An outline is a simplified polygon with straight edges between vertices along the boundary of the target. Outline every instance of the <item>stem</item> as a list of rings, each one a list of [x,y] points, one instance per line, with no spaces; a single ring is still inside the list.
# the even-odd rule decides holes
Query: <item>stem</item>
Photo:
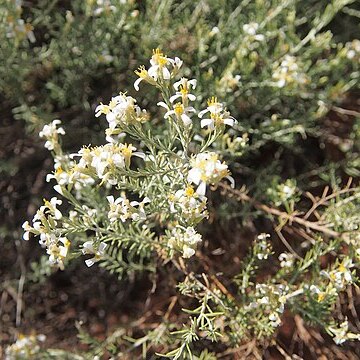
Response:
[[[245,193],[235,189],[233,189],[228,185],[220,182],[219,186],[228,193],[236,196],[239,201],[245,201],[253,205],[257,209],[261,210],[269,214],[285,219],[291,223],[293,222],[303,226],[308,229],[310,229],[321,232],[332,237],[341,237],[342,234],[330,229],[324,225],[301,218],[293,214],[288,214],[288,213],[275,208],[272,208],[264,204],[263,204],[252,198]]]

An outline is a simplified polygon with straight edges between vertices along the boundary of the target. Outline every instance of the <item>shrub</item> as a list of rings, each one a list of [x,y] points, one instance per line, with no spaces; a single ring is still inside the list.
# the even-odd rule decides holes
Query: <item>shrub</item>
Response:
[[[134,320],[131,329],[118,329],[103,342],[93,339],[78,325],[81,340],[90,346],[85,358],[110,354],[125,357],[132,351],[151,357],[187,358],[212,359],[245,343],[265,349],[273,343],[280,325],[288,313],[329,334],[337,344],[360,338],[352,324],[352,317],[339,303],[358,281],[356,274],[359,262],[359,190],[357,183],[359,172],[358,149],[358,112],[354,105],[359,83],[359,44],[352,19],[359,13],[349,0],[327,2],[273,1],[176,1],[159,0],[151,2],[79,1],[55,3],[48,8],[43,1],[32,7],[8,1],[4,2],[1,20],[3,49],[0,86],[16,117],[25,121],[29,128],[38,129],[54,159],[54,172],[47,176],[59,195],[44,202],[31,221],[23,223],[25,241],[36,235],[47,254],[28,277],[37,280],[49,273],[49,264],[55,269],[62,269],[81,258],[90,267],[96,263],[122,279],[158,275],[172,280],[163,292],[175,295],[155,327],[139,327]],[[85,144],[94,143],[78,150],[79,140],[73,133],[87,127]],[[21,341],[8,349],[9,354],[37,340],[33,335],[29,341]],[[63,147],[60,141],[65,131],[74,139]],[[47,349],[44,356],[66,356],[59,350]],[[104,116],[107,121],[105,145],[100,135]],[[149,68],[136,65],[143,62],[153,47]],[[242,230],[252,229],[251,241],[243,239]],[[349,32],[342,31],[341,18],[347,19]],[[169,316],[176,303],[180,304],[175,317]],[[180,57],[166,57],[158,47]],[[123,92],[109,99],[118,89],[120,83]],[[94,124],[92,110],[101,121]],[[79,117],[85,126],[79,128]]]

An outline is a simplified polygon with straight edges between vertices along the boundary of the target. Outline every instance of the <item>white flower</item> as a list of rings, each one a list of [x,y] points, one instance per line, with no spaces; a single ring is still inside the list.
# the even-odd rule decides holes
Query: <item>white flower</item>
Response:
[[[290,268],[293,266],[294,262],[295,259],[293,254],[287,253],[281,253],[278,258],[280,260],[280,264],[281,268],[287,267],[285,268]]]
[[[61,166],[58,166],[53,174],[47,174],[46,179],[47,183],[48,182],[52,179],[55,179],[57,183],[58,184],[62,186],[70,183],[70,174],[66,171],[63,170]]]
[[[32,229],[32,228],[29,223],[29,221],[25,221],[22,225],[22,227],[24,230],[25,231],[23,235],[23,239],[27,241],[29,240],[30,233]]]
[[[44,199],[44,206],[41,206],[40,208],[40,212],[43,212],[48,209],[53,216],[54,214],[55,219],[59,220],[62,218],[62,214],[58,208],[57,210],[57,206],[62,204],[62,200],[57,199],[57,197],[53,197],[50,201],[48,201]]]
[[[42,131],[39,132],[39,136],[42,138],[44,137],[46,138],[54,136],[55,134],[59,134],[64,135],[65,133],[64,129],[62,127],[58,128],[57,129],[57,125],[61,124],[61,121],[59,120],[53,120],[52,123],[43,127]]]
[[[135,151],[136,149],[132,144],[126,145],[128,144],[119,144],[119,147],[123,156],[125,161],[125,164],[128,168],[130,165],[130,160],[132,156],[136,156],[143,159],[145,158],[145,154],[142,152]]]
[[[149,198],[145,197],[142,202],[134,201],[129,201],[126,197],[124,193],[123,195],[115,200],[113,196],[106,196],[109,203],[110,209],[108,213],[108,216],[111,223],[117,221],[118,218],[123,222],[130,218],[134,221],[146,220],[146,214],[144,209],[144,205],[150,202]]]
[[[92,254],[95,256],[94,257],[85,261],[86,265],[90,268],[95,263],[101,260],[105,255],[105,250],[107,246],[107,244],[103,242],[101,242],[97,248],[94,245],[93,241],[88,241],[83,244],[82,254],[83,252],[84,256],[86,254]]]
[[[258,29],[259,25],[258,23],[253,22],[248,24],[243,25],[243,29],[245,33],[255,40],[259,41],[263,41],[265,39],[264,35],[260,34],[256,34]]]
[[[225,112],[223,104],[218,102],[216,97],[212,97],[212,98],[208,100],[208,107],[205,109],[199,112],[198,116],[201,118],[207,113],[210,113],[210,117],[201,120],[201,127],[207,127],[212,130],[217,126],[225,125],[234,126],[237,122],[237,120],[231,116],[226,110]]]
[[[220,33],[220,29],[216,26],[212,28],[209,34],[211,37],[216,35]]]
[[[174,69],[176,70],[180,69],[183,64],[183,62],[180,58],[176,57],[175,57],[173,65],[174,65]]]
[[[147,71],[144,66],[140,66],[138,70],[135,71],[135,74],[140,77],[134,82],[134,87],[136,91],[139,91],[139,86],[140,82],[144,80],[154,86],[158,85],[157,84],[155,79],[149,75],[148,69]]]
[[[108,213],[108,217],[110,221],[111,222],[115,222],[119,217],[124,223],[128,217],[128,213],[126,205],[123,204],[126,200],[126,198],[120,197],[115,200],[113,196],[107,196],[107,199],[109,203],[110,207],[110,209]]]
[[[139,83],[144,80],[152,85],[156,86],[158,80],[169,80],[171,77],[171,73],[167,66],[172,66],[174,73],[181,67],[183,62],[177,57],[174,59],[167,58],[159,49],[153,50],[153,54],[150,60],[151,67],[147,71],[144,66],[140,66],[138,70],[134,73],[140,77],[134,82],[134,87],[138,92],[139,88]]]
[[[54,265],[57,264],[62,271],[64,268],[64,260],[68,254],[68,250],[71,244],[69,240],[68,239],[64,237],[60,237],[58,240],[49,244],[47,249],[47,253],[49,256],[49,260],[50,264]],[[58,242],[64,244],[59,246]]]
[[[61,124],[61,120],[53,120],[51,124],[45,125],[41,131],[39,132],[39,136],[42,138],[46,138],[47,140],[45,143],[45,147],[49,150],[54,150],[54,149],[58,143],[58,135],[64,135],[65,133],[64,129],[61,127],[57,128],[57,125]]]
[[[195,254],[195,250],[192,248],[186,245],[184,245],[183,248],[183,255],[181,255],[185,258],[189,258],[191,257]]]
[[[177,191],[173,194],[169,195],[170,209],[171,212],[176,214],[176,213],[180,212],[181,216],[185,217],[191,221],[198,222],[208,215],[206,210],[206,206],[207,198],[195,192],[192,186],[188,185],[185,189],[181,189]]]
[[[192,227],[187,227],[184,234],[184,241],[190,245],[196,245],[196,244],[201,242],[202,241],[202,237],[201,234],[197,233],[195,229]]]
[[[354,266],[351,259],[347,257],[346,256],[341,263],[337,263],[335,268],[329,272],[323,270],[319,273],[328,278],[333,285],[339,290],[343,289],[345,286],[352,283],[353,279],[352,271],[351,270]]]
[[[211,118],[202,119],[201,122],[201,126],[202,128],[207,126],[210,130],[212,130],[218,125],[224,125],[222,124],[228,125],[232,127],[237,123],[236,119],[230,116],[228,116],[224,117],[223,115],[219,114],[211,114]]]
[[[180,226],[176,226],[171,232],[171,236],[168,240],[168,244],[170,248],[175,249],[181,252],[184,258],[188,258],[194,255],[197,244],[202,241],[202,236],[196,232],[196,231],[193,227],[189,227],[185,228]]]
[[[156,80],[160,77],[166,80],[169,80],[171,76],[170,72],[167,68],[166,66],[168,65],[172,65],[174,64],[174,60],[170,59],[163,55],[163,53],[158,49],[157,49],[153,51],[153,54],[150,60],[151,66],[148,71],[149,75]]]
[[[190,164],[192,168],[190,169],[187,177],[187,181],[194,184],[199,185],[196,191],[199,195],[205,195],[206,188],[206,184],[217,184],[221,179],[226,178],[234,185],[234,180],[229,174],[228,166],[224,163],[221,163],[218,159],[218,155],[213,152],[203,152],[205,153],[200,153],[190,160]]]
[[[146,116],[146,111],[140,109],[140,107],[136,105],[136,100],[132,97],[121,93],[117,96],[112,98],[108,105],[101,104],[96,107],[95,112],[95,116],[98,117],[104,113],[109,124],[109,128],[112,132],[119,124],[120,126],[123,124],[128,125],[139,121],[143,121]]]
[[[104,172],[110,167],[113,166],[121,168],[125,167],[125,161],[123,156],[119,152],[115,151],[115,147],[107,146],[96,147],[92,152],[93,157],[90,165],[95,169],[97,175],[100,179],[104,179],[108,172]]]
[[[98,7],[93,11],[94,16],[98,16],[104,12],[104,13],[115,12],[117,11],[117,8],[113,5],[111,4],[110,0],[97,0],[96,3]]]
[[[196,96],[192,94],[189,92],[191,87],[195,90],[197,82],[195,79],[188,80],[187,78],[182,78],[179,81],[174,83],[174,87],[176,91],[176,94],[170,97],[170,102],[172,103],[179,98],[181,98],[183,104],[187,104],[188,100],[192,101],[196,101]]]
[[[329,292],[327,288],[326,291],[321,291],[320,288],[314,285],[311,285],[309,289],[312,294],[317,295],[317,300],[318,302],[322,302],[326,297],[326,295],[330,293],[330,294],[333,293],[333,295],[336,295],[336,290],[333,288],[329,289],[331,290]]]
[[[207,103],[208,103],[208,107],[205,109],[199,112],[199,115],[198,113],[199,118],[202,118],[204,114],[205,114],[208,112],[215,114],[219,114],[223,111],[224,107],[222,103],[218,102],[216,97],[213,97],[209,99]]]
[[[281,323],[281,320],[279,314],[275,312],[274,312],[269,315],[270,325],[274,327],[278,327]]]
[[[301,84],[305,84],[308,80],[304,73],[299,72],[299,67],[296,61],[296,57],[289,55],[285,55],[279,66],[278,65],[275,69],[272,75],[273,79],[276,81],[276,85],[281,88],[288,84],[292,84],[294,83]]]
[[[334,342],[338,345],[342,344],[343,343],[348,340],[360,340],[360,334],[356,334],[349,332],[349,326],[348,321],[346,318],[345,321],[341,323],[338,328],[336,325],[330,326],[327,327],[327,329],[333,337]]]
[[[184,107],[184,105],[180,103],[177,103],[174,105],[172,111],[164,102],[160,102],[156,105],[164,107],[167,111],[164,116],[165,120],[173,115],[179,120],[183,123],[183,125],[187,127],[191,125],[192,124],[192,120],[191,119],[192,113],[194,113],[197,111],[192,107]]]

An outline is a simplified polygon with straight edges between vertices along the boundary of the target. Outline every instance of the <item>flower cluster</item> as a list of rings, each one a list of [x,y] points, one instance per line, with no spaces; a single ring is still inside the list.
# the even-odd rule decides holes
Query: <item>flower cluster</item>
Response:
[[[255,22],[251,22],[251,23],[243,25],[243,31],[249,36],[251,40],[256,41],[260,41],[258,42],[264,41],[265,37],[265,36],[261,34],[257,34],[257,31],[259,27],[259,24]]]
[[[49,261],[51,265],[59,266],[60,270],[64,268],[64,259],[67,257],[69,248],[71,244],[69,240],[65,237],[60,235],[57,230],[59,227],[59,220],[61,220],[63,216],[57,206],[62,204],[62,201],[54,197],[49,201],[44,199],[44,205],[39,208],[32,221],[32,227],[27,220],[22,225],[24,231],[23,240],[29,240],[31,233],[40,237],[39,244],[46,249],[46,251],[49,256]]]
[[[97,262],[104,258],[105,254],[105,250],[107,246],[108,245],[103,242],[100,243],[99,246],[95,246],[93,241],[86,241],[83,245],[82,251],[83,255],[94,255],[92,258],[85,260],[85,263],[89,268]]]
[[[289,253],[281,253],[278,258],[280,262],[280,267],[283,268],[291,268],[293,265],[295,260],[295,256],[293,254]]]
[[[36,39],[33,31],[34,29],[30,22],[25,22],[21,17],[22,10],[21,1],[13,1],[12,3],[13,9],[4,14],[6,17],[6,37],[11,39],[15,39],[16,43],[18,43],[26,39],[32,43],[36,42]],[[1,10],[4,11],[4,9]]]
[[[308,79],[305,74],[300,71],[299,66],[296,61],[296,57],[289,55],[285,55],[280,64],[279,63],[275,64],[275,68],[273,72],[272,77],[274,79],[276,86],[280,88],[284,87],[288,85],[296,84],[301,85],[308,83]]]
[[[343,343],[348,340],[360,340],[360,334],[355,334],[349,331],[349,324],[347,319],[344,320],[339,326],[333,325],[327,327],[327,330],[333,337],[334,342],[338,345],[342,344]]]
[[[134,124],[138,122],[143,122],[147,120],[147,114],[145,110],[141,110],[141,108],[136,104],[136,100],[132,97],[122,93],[117,96],[112,98],[108,105],[101,104],[96,107],[95,112],[96,112],[95,116],[98,117],[102,114],[105,114],[109,125],[108,134],[109,135],[116,133],[115,130],[119,125],[120,130],[122,126],[127,125]]]
[[[81,253],[94,255],[86,261],[86,265],[90,266],[103,258],[105,263],[112,253],[112,249],[105,257],[105,246],[114,235],[118,239],[119,228],[132,239],[136,233],[147,231],[151,239],[156,236],[160,244],[165,235],[167,242],[164,250],[172,256],[178,251],[185,259],[193,256],[201,237],[194,228],[199,222],[208,217],[206,191],[206,185],[215,185],[225,178],[234,183],[226,164],[221,162],[217,153],[206,150],[225,130],[225,125],[233,126],[236,122],[214,96],[209,100],[207,108],[199,113],[200,119],[208,113],[208,118],[202,119],[200,125],[216,131],[208,133],[199,152],[191,153],[195,148],[191,143],[196,134],[192,130],[192,115],[198,112],[189,104],[197,98],[192,93],[197,84],[196,80],[182,77],[177,81],[173,78],[183,64],[179,58],[171,59],[166,57],[157,48],[150,59],[151,67],[147,70],[142,67],[134,86],[138,90],[138,83],[144,80],[160,89],[164,101],[157,103],[168,111],[163,116],[170,121],[164,123],[166,135],[154,134],[145,122],[148,118],[147,112],[138,106],[135,99],[123,92],[112,98],[108,105],[100,104],[95,108],[95,117],[105,115],[108,125],[106,132],[106,144],[94,147],[86,146],[72,154],[63,154],[58,137],[65,133],[59,120],[55,120],[41,131],[40,136],[46,138],[46,147],[53,151],[55,159],[55,173],[47,175],[47,181],[56,180],[54,189],[74,206],[64,218],[57,207],[62,202],[55,197],[35,214],[32,227],[28,222],[24,223],[24,239],[29,239],[29,233],[38,235],[49,256],[49,262],[63,270],[65,259],[68,255],[71,238],[72,248],[79,242]],[[119,137],[132,138],[137,146],[119,141]],[[133,156],[141,158],[138,169],[131,165]],[[114,197],[115,188],[120,191],[120,196]],[[74,233],[83,233],[74,239]],[[136,151],[139,146],[144,152]],[[131,199],[127,198],[126,194],[131,194]],[[75,250],[75,257],[80,252]]]
[[[202,241],[202,236],[198,233],[196,231],[193,227],[189,227],[185,228],[181,226],[176,226],[171,232],[168,238],[168,245],[172,251],[175,250],[182,252],[182,256],[185,258],[189,258],[193,256],[195,252],[197,244]]]
[[[275,175],[272,182],[272,186],[268,188],[266,192],[270,199],[276,206],[285,205],[285,207],[292,202],[296,202],[298,199],[298,194],[296,181],[292,179],[287,179],[284,183],[279,183],[280,179]]]
[[[208,126],[208,129],[213,130],[217,127],[226,125],[233,126],[237,123],[236,119],[231,116],[230,117],[230,113],[224,110],[224,105],[218,101],[216,97],[213,97],[208,100],[208,104],[207,108],[199,112],[198,116],[201,118],[208,113],[210,117],[201,120],[201,128]]]
[[[43,127],[42,131],[40,131],[39,135],[41,138],[45,138],[47,140],[44,146],[49,150],[54,150],[56,153],[56,151],[59,146],[59,136],[57,135],[65,135],[65,130],[61,127],[57,128],[59,127],[57,126],[61,124],[61,120],[53,120],[52,123]]]
[[[333,265],[330,271],[322,270],[319,274],[328,280],[328,283],[323,283],[320,285],[311,285],[309,288],[310,292],[314,297],[316,301],[320,303],[328,300],[332,298],[336,298],[340,291],[344,290],[346,286],[353,283],[354,277],[353,273],[351,270],[354,266],[350,258],[346,257],[340,262],[337,260]]]
[[[325,277],[330,281],[330,285],[335,287],[338,291],[344,289],[347,285],[352,283],[353,279],[353,273],[351,269],[355,266],[350,258],[346,257],[340,263],[338,260],[330,271],[324,271],[326,270],[321,271],[321,275]]]
[[[271,244],[269,240],[271,235],[263,233],[259,235],[258,235],[255,241],[254,251],[256,256],[259,260],[266,260],[272,252],[272,249]]]
[[[150,60],[151,67],[147,71],[144,66],[139,67],[135,74],[140,77],[134,82],[134,88],[139,92],[139,85],[141,81],[145,81],[150,84],[156,86],[164,81],[169,81],[172,75],[169,69],[170,67],[174,75],[178,71],[183,63],[177,56],[175,59],[167,58],[159,49],[153,50],[153,55]]]
[[[27,359],[34,358],[39,353],[40,349],[39,342],[45,342],[46,336],[42,334],[36,335],[32,334],[30,335],[18,334],[16,342],[5,349],[5,360],[22,359]]]
[[[250,303],[247,307],[249,310],[254,309],[261,309],[262,313],[263,314],[268,317],[270,325],[273,327],[278,327],[281,323],[281,319],[280,317],[284,310],[287,299],[293,295],[289,293],[289,287],[285,285],[279,284],[262,284],[258,283],[260,284],[256,284],[254,296],[256,300]]]
[[[132,156],[136,156],[142,158],[145,156],[142,152],[135,152],[136,148],[130,144],[113,144],[109,143],[104,145],[93,148],[83,147],[78,153],[72,154],[72,158],[80,156],[79,162],[69,170],[70,175],[69,179],[70,183],[80,184],[82,186],[92,185],[96,179],[100,179],[102,184],[116,185],[117,181],[115,175],[117,169],[121,169],[130,166],[130,160]]]
[[[234,185],[234,181],[229,172],[228,167],[225,163],[221,163],[219,159],[217,154],[213,152],[205,152],[198,154],[190,160],[190,164],[191,168],[188,173],[187,180],[191,183],[198,185],[196,192],[200,195],[205,195],[206,189],[207,184],[216,184],[220,182],[223,178],[227,178]]]
[[[197,193],[191,185],[188,185],[185,189],[181,189],[172,194],[169,195],[170,211],[175,214],[179,213],[181,219],[183,217],[192,223],[196,224],[209,215],[206,209],[207,198],[203,195]]]
[[[126,197],[124,193],[119,198],[115,199],[112,195],[107,197],[109,203],[110,209],[108,213],[108,217],[111,223],[116,222],[119,218],[123,222],[131,218],[134,221],[140,221],[146,219],[146,214],[144,209],[144,205],[150,202],[150,199],[146,197],[141,202],[135,201],[129,201]]]

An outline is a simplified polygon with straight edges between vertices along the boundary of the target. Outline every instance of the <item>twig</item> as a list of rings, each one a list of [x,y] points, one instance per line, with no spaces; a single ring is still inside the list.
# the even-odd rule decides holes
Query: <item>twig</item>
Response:
[[[348,302],[349,300],[348,306],[351,313],[354,319],[357,329],[360,330],[360,324],[359,317],[357,313],[356,307],[355,307],[353,295],[352,290],[353,292],[353,288],[352,286],[348,286],[346,290],[348,297]],[[356,292],[356,287],[355,290]]]
[[[293,249],[291,246],[282,234],[280,230],[276,228],[275,229],[275,230],[278,236],[283,243],[286,247],[295,257],[296,258],[300,260],[301,259],[302,259]]]
[[[331,109],[338,113],[342,114],[347,115],[358,117],[360,116],[360,112],[359,112],[352,110],[341,108],[336,106],[332,106]]]
[[[23,293],[24,285],[26,277],[26,268],[25,266],[20,243],[17,239],[15,242],[18,252],[18,258],[20,266],[21,271],[21,275],[19,280],[18,287],[16,303],[16,327],[19,327],[21,324],[21,318],[23,303]]]
[[[164,318],[165,320],[169,320],[168,319],[178,299],[177,296],[173,296],[170,303],[166,313],[165,313]]]
[[[297,233],[302,237],[307,240],[312,244],[314,245],[316,243],[315,239],[305,232],[302,228],[286,227],[286,231],[290,233],[296,232]]]
[[[325,203],[333,198],[343,194],[346,193],[351,192],[357,190],[355,189],[350,187],[352,180],[352,178],[350,178],[345,188],[329,195],[327,195],[329,187],[327,186],[326,186],[320,199],[317,199],[312,196],[313,195],[309,196],[309,192],[305,194],[313,201],[313,204],[309,211],[305,214],[304,219],[306,219],[320,206],[325,205]]]
[[[299,217],[294,214],[289,214],[276,208],[272,208],[264,204],[263,204],[252,198],[245,193],[235,189],[233,189],[228,185],[224,183],[220,183],[219,187],[226,191],[222,192],[222,194],[229,193],[236,197],[239,201],[243,201],[247,202],[251,204],[256,208],[265,212],[272,215],[277,216],[290,222],[291,223],[293,222],[303,226],[307,229],[310,229],[321,232],[329,236],[334,237],[341,237],[341,233],[335,231],[330,229],[324,225],[320,224],[316,222],[312,222],[305,219]]]

